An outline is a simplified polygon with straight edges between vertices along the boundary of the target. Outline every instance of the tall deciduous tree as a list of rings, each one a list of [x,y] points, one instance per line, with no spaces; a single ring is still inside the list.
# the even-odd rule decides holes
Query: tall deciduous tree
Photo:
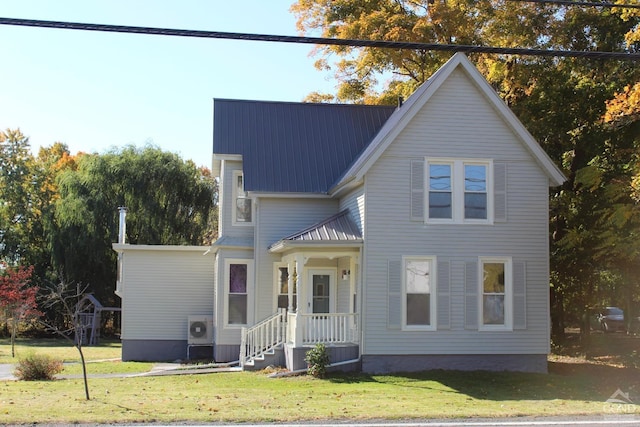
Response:
[[[15,357],[15,342],[18,330],[19,324],[29,319],[37,317],[41,314],[37,309],[37,304],[36,300],[37,288],[30,285],[30,281],[33,269],[32,267],[24,268],[20,267],[16,269],[10,267],[0,275],[0,318],[9,324],[10,328],[12,358]]]
[[[0,132],[0,257],[5,259],[9,264],[18,264],[27,251],[29,228],[32,223],[32,210],[34,173],[33,157],[29,151],[29,139],[23,135],[19,129],[7,129]]]
[[[127,206],[129,210],[127,218],[127,243],[138,244],[203,244],[208,235],[209,218],[212,214],[213,204],[214,181],[191,161],[184,161],[178,156],[150,146],[142,149],[130,147],[100,155],[82,155],[77,160],[77,170],[65,170],[58,178],[60,197],[56,204],[55,219],[58,228],[53,239],[54,245],[53,251],[54,263],[70,282],[88,284],[90,289],[103,304],[115,305],[114,293],[116,256],[110,245],[117,240],[118,226],[118,206]]]

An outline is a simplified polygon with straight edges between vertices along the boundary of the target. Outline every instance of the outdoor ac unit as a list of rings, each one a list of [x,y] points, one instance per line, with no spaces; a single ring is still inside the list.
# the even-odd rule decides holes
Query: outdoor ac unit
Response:
[[[213,345],[213,321],[212,316],[202,315],[188,316],[188,345]]]

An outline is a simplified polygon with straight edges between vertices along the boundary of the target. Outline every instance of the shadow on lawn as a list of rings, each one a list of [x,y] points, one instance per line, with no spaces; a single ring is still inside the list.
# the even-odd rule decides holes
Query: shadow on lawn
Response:
[[[444,391],[448,390],[478,399],[499,401],[516,400],[576,400],[598,402],[604,402],[619,390],[624,393],[628,393],[631,401],[640,404],[640,369],[616,362],[624,359],[627,354],[636,354],[633,349],[638,347],[640,340],[636,338],[631,340],[622,336],[612,336],[598,337],[591,344],[591,358],[553,356],[548,363],[548,374],[476,371],[449,371],[439,370],[389,375],[357,375],[331,376],[329,380],[336,383],[382,383],[395,385],[399,387]]]
[[[437,370],[414,373],[405,373],[390,375],[366,375],[332,376],[327,379],[335,383],[382,383],[399,387],[421,389],[425,391],[432,390],[441,392],[449,390],[454,393],[460,393],[476,399],[498,401],[523,400],[572,400],[604,402],[618,390],[628,393],[633,402],[640,402],[640,370],[588,364],[549,362],[549,374],[543,374],[508,372],[468,371],[451,371]]]

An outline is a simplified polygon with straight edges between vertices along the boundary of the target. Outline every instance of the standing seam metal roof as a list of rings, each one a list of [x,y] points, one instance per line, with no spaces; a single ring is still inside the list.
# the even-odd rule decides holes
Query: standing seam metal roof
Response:
[[[341,212],[328,218],[305,229],[288,236],[282,239],[284,241],[357,241],[362,239],[362,235],[359,229],[352,219],[347,209]]]
[[[368,145],[396,108],[387,106],[300,103],[214,99],[213,153],[217,154],[242,155],[245,190],[263,192],[297,192],[326,193]]]

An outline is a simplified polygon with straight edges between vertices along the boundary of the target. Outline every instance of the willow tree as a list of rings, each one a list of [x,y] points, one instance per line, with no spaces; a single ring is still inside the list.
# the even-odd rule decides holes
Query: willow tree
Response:
[[[103,304],[115,306],[114,293],[116,274],[116,256],[111,246],[117,241],[118,227],[118,206],[127,206],[129,210],[127,218],[127,242],[135,244],[194,245],[203,243],[210,234],[208,229],[213,207],[214,182],[202,168],[198,168],[192,161],[183,161],[178,155],[148,146],[141,149],[130,147],[101,154],[87,154],[77,158],[77,170],[67,170],[58,176],[60,199],[56,202],[55,218],[57,229],[53,241],[53,258],[58,270],[64,272],[64,279],[69,282],[86,284]]]

